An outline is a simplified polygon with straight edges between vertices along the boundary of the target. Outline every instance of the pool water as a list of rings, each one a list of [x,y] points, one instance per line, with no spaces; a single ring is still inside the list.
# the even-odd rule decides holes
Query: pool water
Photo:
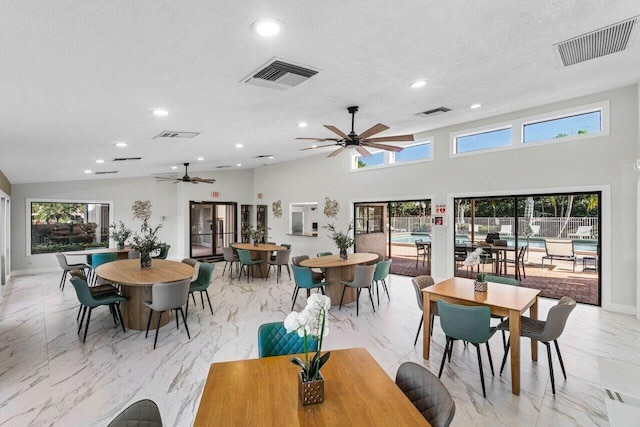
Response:
[[[416,240],[431,241],[429,234],[423,233],[413,233],[409,234],[402,234],[398,235],[392,234],[391,239],[392,243],[409,243],[414,244]]]

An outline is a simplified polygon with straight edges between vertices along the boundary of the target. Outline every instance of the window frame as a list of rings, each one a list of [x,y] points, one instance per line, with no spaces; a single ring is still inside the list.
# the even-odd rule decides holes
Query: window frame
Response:
[[[384,219],[384,206],[376,204],[359,204],[356,206],[355,217],[354,235],[372,234],[379,233],[384,233],[384,229],[383,225]],[[358,221],[363,221],[363,228],[359,232],[358,227]],[[358,216],[360,209],[364,210],[365,214],[362,218]],[[371,230],[370,223],[377,220],[378,224],[374,224],[373,230]],[[376,213],[377,210],[381,210],[379,214]]]
[[[413,147],[413,146],[430,144],[431,148],[431,156],[427,158],[423,158],[409,161],[395,162],[395,152],[383,150],[368,150],[373,154],[384,152],[384,160],[383,164],[379,165],[370,166],[362,168],[357,168],[357,159],[363,156],[356,152],[349,156],[349,168],[350,172],[361,172],[367,170],[375,170],[384,168],[411,165],[420,163],[433,161],[435,148],[434,137],[430,136],[431,137],[422,138],[418,141],[413,141],[408,144],[401,145],[402,148]]]
[[[475,155],[479,153],[502,151],[510,148],[513,143],[514,135],[514,126],[509,122],[490,125],[480,127],[465,131],[453,133],[450,135],[454,135],[451,140],[451,154],[456,157],[460,156]],[[505,130],[507,129],[511,130],[511,143],[507,145],[503,146],[489,148],[470,151],[460,153],[456,152],[458,138]]]

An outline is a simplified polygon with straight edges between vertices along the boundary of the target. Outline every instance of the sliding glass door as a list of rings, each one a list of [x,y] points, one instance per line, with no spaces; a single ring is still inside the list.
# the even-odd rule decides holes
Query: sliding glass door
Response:
[[[222,255],[222,247],[227,246],[236,241],[236,217],[237,203],[197,202],[192,201],[190,204],[190,257],[195,258],[217,256]]]

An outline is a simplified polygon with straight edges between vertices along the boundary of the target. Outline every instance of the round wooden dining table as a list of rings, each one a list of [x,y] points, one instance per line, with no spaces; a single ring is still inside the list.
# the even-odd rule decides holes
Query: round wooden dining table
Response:
[[[322,268],[325,272],[325,294],[331,298],[332,305],[339,305],[342,294],[343,286],[339,281],[349,281],[353,280],[356,265],[368,263],[379,259],[378,255],[374,253],[349,253],[347,260],[341,260],[339,254],[311,258],[300,262],[300,266],[315,268]],[[355,301],[357,297],[357,293],[356,288],[347,287],[343,299],[343,304]]]
[[[146,330],[150,309],[144,305],[142,301],[152,301],[151,287],[154,283],[166,283],[180,281],[192,277],[195,271],[193,267],[184,263],[153,258],[151,268],[147,269],[140,269],[140,259],[128,259],[115,261],[103,264],[96,268],[95,273],[105,280],[121,285],[121,292],[128,300],[122,304],[121,310],[125,326],[130,329],[139,330]],[[151,324],[154,329],[157,324],[158,313],[154,312]],[[168,323],[170,316],[164,316],[160,326]]]
[[[262,276],[266,278],[268,273],[269,267],[269,263],[271,254],[275,251],[286,250],[286,247],[272,244],[260,244],[257,246],[251,243],[235,243],[231,246],[236,249],[249,250],[250,254],[252,260],[261,260],[263,261],[260,265]]]

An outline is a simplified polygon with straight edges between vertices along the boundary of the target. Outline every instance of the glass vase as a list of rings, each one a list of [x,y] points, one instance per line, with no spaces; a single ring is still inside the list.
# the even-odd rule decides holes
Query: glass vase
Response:
[[[151,255],[149,252],[145,252],[141,251],[140,254],[140,265],[141,269],[147,269],[151,268]]]
[[[346,249],[340,249],[340,259],[343,260],[347,260],[348,258],[348,254]]]

